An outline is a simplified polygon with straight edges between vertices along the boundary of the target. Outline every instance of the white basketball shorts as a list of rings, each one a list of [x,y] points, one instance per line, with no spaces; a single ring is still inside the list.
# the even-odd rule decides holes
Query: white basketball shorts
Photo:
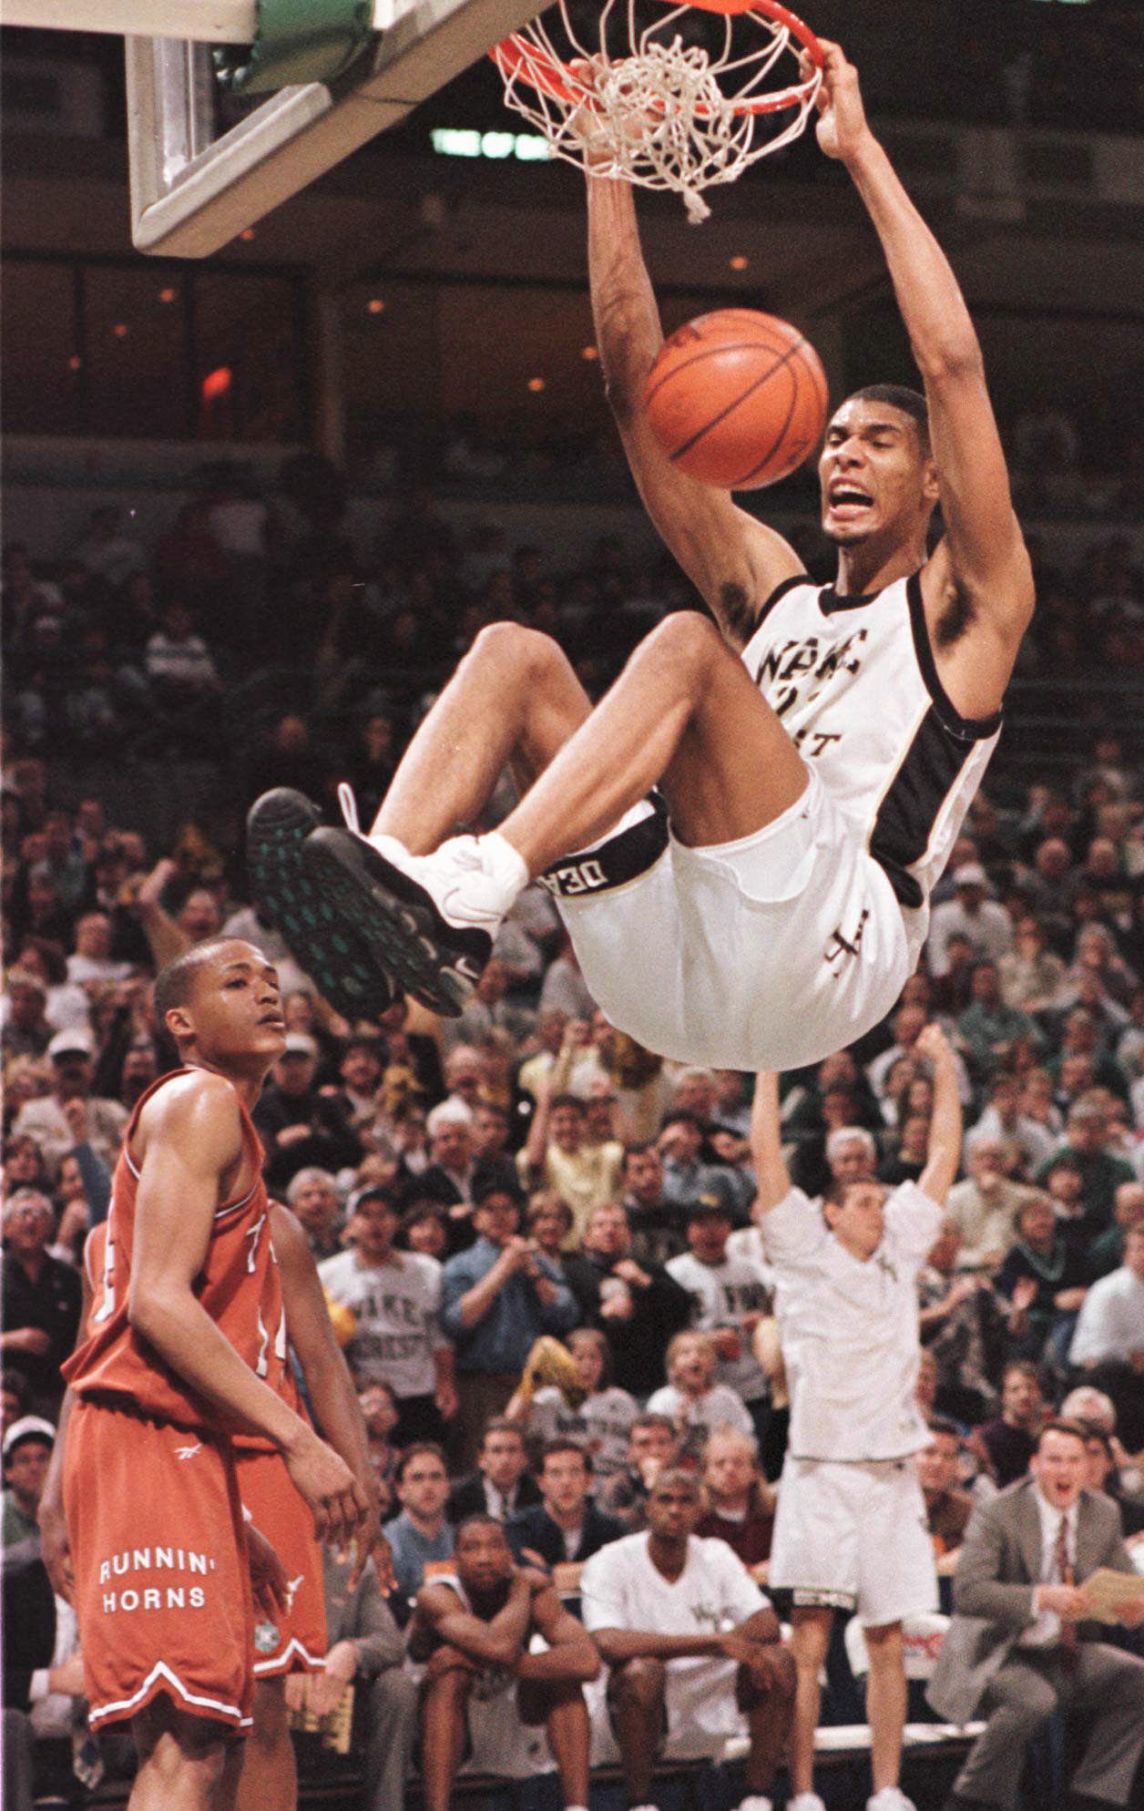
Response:
[[[745,1071],[794,1069],[816,1062],[854,1041],[891,1010],[916,959],[920,936],[910,934],[885,871],[868,853],[813,770],[806,791],[788,810],[757,833],[730,843],[691,849],[669,836],[651,865],[617,885],[608,876],[610,847],[647,828],[647,820],[552,868],[544,879],[555,894],[592,996],[613,1023],[648,1049],[668,1058]]]
[[[769,1588],[792,1590],[794,1606],[856,1610],[863,1626],[875,1627],[938,1608],[938,1587],[924,1501],[912,1459],[851,1463],[788,1458],[782,1471],[769,1576]]]

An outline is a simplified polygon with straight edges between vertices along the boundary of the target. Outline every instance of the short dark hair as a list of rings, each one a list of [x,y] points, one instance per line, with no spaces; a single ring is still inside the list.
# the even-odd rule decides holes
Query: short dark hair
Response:
[[[660,1129],[661,1133],[676,1124],[686,1124],[692,1127],[702,1135],[706,1130],[704,1123],[698,1115],[693,1110],[680,1108],[669,1111],[662,1119]]]
[[[402,1196],[400,1191],[391,1185],[377,1183],[366,1186],[357,1192],[352,1201],[351,1218],[357,1214],[370,1201],[381,1201],[391,1213],[397,1216],[402,1216]]]
[[[412,1226],[426,1220],[433,1219],[444,1228],[446,1224],[446,1215],[444,1207],[439,1203],[425,1197],[420,1197],[407,1204],[403,1211],[400,1230],[400,1235],[405,1237]]]
[[[1001,1382],[1003,1387],[1009,1377],[1014,1374],[1020,1374],[1026,1376],[1040,1388],[1041,1382],[1040,1373],[1036,1364],[1030,1360],[1024,1359],[1010,1359],[1003,1367]]]
[[[507,1537],[503,1523],[494,1516],[486,1512],[478,1512],[464,1517],[457,1525],[454,1538],[455,1548],[459,1547],[462,1535],[467,1530],[474,1527],[493,1527],[507,1544]]]
[[[961,1434],[956,1424],[948,1418],[943,1416],[931,1416],[926,1423],[927,1429],[931,1434],[943,1435],[953,1438],[960,1444]]]
[[[886,1185],[880,1182],[878,1178],[832,1178],[822,1196],[822,1203],[824,1208],[828,1205],[842,1207],[849,1192],[855,1188],[874,1185],[884,1189]]]
[[[448,1467],[445,1452],[439,1444],[430,1441],[414,1442],[402,1452],[397,1462],[394,1473],[395,1483],[400,1484],[403,1480],[405,1471],[412,1460],[420,1456],[430,1456],[438,1459],[448,1473]]]
[[[154,1006],[156,1019],[162,1027],[169,1011],[185,1004],[192,991],[199,968],[214,957],[225,945],[242,940],[220,935],[195,945],[178,956],[160,971],[154,983]]]
[[[886,404],[909,416],[914,422],[923,451],[929,453],[931,446],[928,403],[924,394],[911,387],[895,384],[876,384],[863,387],[851,394],[846,400]]]
[[[674,1439],[678,1437],[678,1430],[670,1417],[663,1413],[652,1411],[645,1411],[635,1417],[628,1429],[629,1438],[637,1429],[656,1428],[662,1428],[671,1434]]]
[[[582,1459],[587,1473],[590,1476],[594,1468],[591,1453],[584,1445],[568,1437],[557,1437],[546,1442],[542,1449],[539,1468],[541,1473],[548,1458],[566,1452],[574,1453]]]
[[[566,1091],[554,1096],[550,1104],[550,1114],[561,1108],[572,1108],[582,1117],[585,1111],[585,1102],[581,1097],[573,1093]]]
[[[1084,1423],[1080,1421],[1058,1416],[1049,1419],[1042,1426],[1037,1437],[1036,1449],[1038,1453],[1047,1435],[1054,1432],[1076,1438],[1084,1445],[1091,1436]]]
[[[492,1417],[487,1421],[481,1434],[480,1443],[480,1448],[483,1449],[490,1435],[497,1433],[507,1433],[515,1437],[524,1446],[524,1435],[520,1424],[503,1415]]]
[[[1111,1435],[1101,1425],[1086,1419],[1078,1418],[1078,1425],[1083,1428],[1086,1445],[1091,1442],[1099,1442],[1106,1456],[1110,1461],[1114,1461],[1115,1453]]]
[[[703,1486],[697,1473],[678,1466],[669,1466],[660,1471],[648,1492],[649,1497],[664,1488],[678,1489],[685,1486],[695,1500],[702,1500]]]

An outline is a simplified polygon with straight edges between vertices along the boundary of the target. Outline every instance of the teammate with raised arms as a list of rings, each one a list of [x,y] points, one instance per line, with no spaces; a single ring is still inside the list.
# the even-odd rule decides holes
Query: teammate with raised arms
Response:
[[[1030,562],[1015,515],[976,333],[951,268],[867,125],[856,72],[837,45],[827,43],[817,131],[822,150],[848,168],[880,239],[927,395],[887,385],[856,392],[830,418],[819,464],[823,527],[839,551],[834,585],[812,585],[790,544],[717,491],[677,472],[648,429],[641,391],[663,337],[626,184],[589,175],[589,266],[601,362],[630,463],[650,514],[719,624],[682,611],[650,633],[595,711],[558,646],[543,635],[507,622],[484,629],[413,740],[369,836],[325,826],[298,840],[295,867],[322,896],[329,921],[309,939],[321,951],[333,932],[368,940],[377,966],[437,1010],[456,1011],[472,987],[501,919],[530,878],[541,875],[557,896],[590,989],[613,1023],[662,1055],[740,1069],[801,1067],[850,1042],[891,1009],[927,935],[929,898],[999,734],[1001,701],[1034,600]],[[529,790],[496,833],[452,836],[479,819],[506,762]],[[940,499],[946,532],[927,554],[931,516]],[[259,850],[258,805],[252,815],[252,854]],[[263,901],[278,918],[283,898]]]

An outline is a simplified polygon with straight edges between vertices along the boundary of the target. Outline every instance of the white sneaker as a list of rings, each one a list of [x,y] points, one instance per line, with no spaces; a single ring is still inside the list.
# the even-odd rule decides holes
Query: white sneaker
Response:
[[[896,1786],[886,1786],[868,1798],[866,1811],[917,1811],[914,1803]]]
[[[773,1804],[770,1797],[762,1794],[750,1794],[740,1802],[739,1811],[773,1811]]]
[[[492,941],[501,921],[529,879],[526,865],[516,850],[499,835],[452,838],[430,856],[414,857],[394,837],[365,837],[355,828],[356,810],[347,829],[321,826],[305,839],[301,862],[321,896],[330,942],[364,940],[378,966],[433,1012],[456,1017],[467,1003],[492,952]]]
[[[824,1802],[818,1794],[812,1791],[806,1791],[798,1794],[788,1800],[787,1811],[827,1811]]]
[[[454,928],[479,927],[494,937],[501,923],[530,879],[527,868],[520,854],[496,831],[480,837],[465,835],[449,839],[431,854],[420,858],[406,856],[406,871],[429,892],[444,920]]]

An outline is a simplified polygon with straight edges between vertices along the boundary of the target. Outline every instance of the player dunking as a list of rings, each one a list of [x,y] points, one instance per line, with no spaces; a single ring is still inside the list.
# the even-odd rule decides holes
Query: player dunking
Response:
[[[881,386],[852,395],[830,419],[820,462],[823,528],[839,550],[835,584],[813,586],[791,546],[720,493],[679,474],[652,439],[640,396],[662,335],[626,185],[589,177],[589,259],[598,348],[629,461],[652,519],[716,616],[676,613],[646,639],[595,711],[555,642],[514,624],[486,628],[414,738],[369,836],[322,827],[297,842],[299,886],[321,897],[329,922],[300,937],[294,953],[328,957],[331,932],[371,947],[376,965],[438,1010],[458,1010],[502,917],[531,876],[542,876],[557,896],[591,992],[614,1023],[660,1054],[730,1068],[797,1068],[851,1041],[890,1009],[926,937],[929,897],[999,734],[1001,700],[1034,602],[1030,563],[1015,515],[976,335],[951,268],[867,125],[855,69],[828,43],[817,133],[824,152],[847,166],[879,236],[927,395]],[[457,825],[477,822],[506,761],[529,789],[497,833],[452,838]],[[927,530],[940,499],[946,533],[927,557]],[[279,884],[262,903],[280,920],[292,889]],[[263,842],[258,805],[250,827],[253,858]]]
[[[68,1425],[64,1493],[91,1722],[95,1728],[130,1719],[140,1758],[131,1811],[226,1811],[233,1803],[242,1748],[228,1738],[250,1725],[254,1626],[244,1527],[230,1436],[237,1431],[260,1436],[282,1454],[289,1477],[313,1511],[316,1533],[339,1542],[352,1537],[367,1516],[367,1500],[344,1463],[263,1379],[267,1331],[260,1309],[268,1295],[270,1207],[260,1175],[262,1151],[248,1113],[285,1038],[275,971],[256,948],[235,939],[199,945],[165,969],[156,984],[156,1012],[177,1043],[185,1067],[155,1084],[136,1107],[116,1170],[103,1272],[87,1338],[65,1368],[75,1401]]]

